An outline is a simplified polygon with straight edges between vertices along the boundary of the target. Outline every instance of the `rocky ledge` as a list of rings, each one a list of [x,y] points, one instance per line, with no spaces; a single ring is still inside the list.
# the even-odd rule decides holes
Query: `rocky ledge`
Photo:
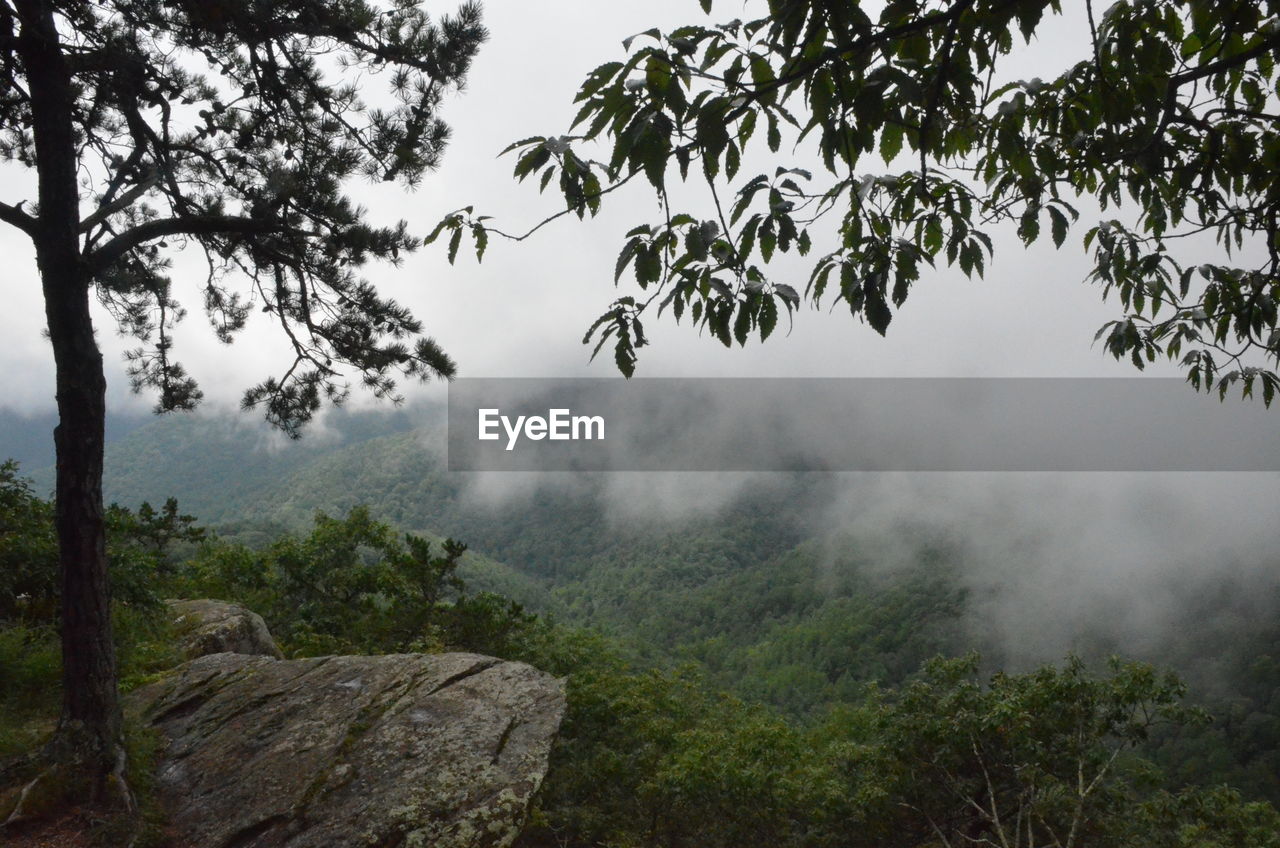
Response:
[[[164,739],[157,770],[157,792],[177,833],[190,845],[211,848],[378,846],[385,848],[474,848],[509,845],[518,833],[531,798],[546,772],[548,754],[564,710],[563,682],[524,664],[471,654],[346,656],[291,660],[219,652],[190,661],[163,680],[130,694],[128,708],[160,731]]]

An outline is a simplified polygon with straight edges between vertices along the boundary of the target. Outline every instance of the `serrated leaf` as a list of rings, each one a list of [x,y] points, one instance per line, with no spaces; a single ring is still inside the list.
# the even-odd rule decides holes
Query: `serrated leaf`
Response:
[[[886,334],[887,328],[892,319],[892,313],[884,298],[883,293],[873,288],[869,290],[863,288],[867,295],[863,305],[863,312],[866,316],[869,323],[876,332],[883,336]]]
[[[734,143],[730,142],[725,149],[725,160],[724,165],[726,178],[732,180],[736,175],[740,167],[740,156],[738,148]]]
[[[615,348],[615,364],[624,377],[629,379],[634,375],[636,359],[630,339],[624,335],[619,338]]]
[[[758,238],[762,259],[767,263],[770,261],[774,253],[777,242],[777,235],[772,220],[770,219],[765,221],[764,225],[759,228],[758,234]]]
[[[1055,206],[1049,206],[1048,209],[1051,221],[1052,238],[1056,248],[1061,248],[1066,238],[1069,226],[1069,222],[1065,214]]]
[[[514,176],[522,181],[528,174],[539,169],[549,161],[551,153],[545,148],[540,146],[529,151],[518,160],[514,170]]]
[[[590,97],[606,85],[617,73],[624,66],[622,62],[612,61],[599,66],[590,73],[578,92],[574,102],[579,102]]]
[[[831,264],[824,264],[817,268],[812,275],[806,288],[806,293],[812,292],[812,296],[815,302],[818,301],[825,290],[830,275],[834,266]],[[796,298],[797,304],[799,299]]]
[[[750,63],[750,71],[753,83],[757,88],[761,88],[770,85],[776,80],[776,76],[772,67],[769,63],[766,57],[757,54],[751,56]]]
[[[661,40],[661,31],[657,28],[651,28],[644,31],[627,37],[622,42],[624,49],[629,50],[634,40],[642,36],[648,36],[659,41]]]
[[[645,73],[645,81],[648,88],[654,95],[661,98],[666,93],[672,82],[672,67],[666,59],[655,54],[646,62]]]
[[[446,227],[455,226],[457,220],[455,216],[450,216],[441,220],[431,232],[424,238],[423,242],[424,246],[434,243]]]
[[[740,262],[745,262],[749,260],[751,252],[754,248],[757,228],[761,219],[760,215],[754,215],[742,229],[739,240],[738,253],[738,258]]]
[[[740,147],[744,148],[753,134],[757,121],[758,112],[754,111],[748,111],[741,118],[738,129],[738,142]]]
[[[450,265],[454,264],[461,242],[462,232],[462,228],[458,227],[454,231],[450,239],[448,250],[448,261]]]
[[[519,140],[510,144],[499,153],[499,157],[513,150],[535,142],[546,142],[546,137],[542,136],[534,136]]]
[[[660,194],[664,192],[665,184],[665,171],[670,151],[670,137],[656,128],[643,136],[643,141],[638,150],[638,155],[647,178],[654,187]]]
[[[794,288],[785,284],[775,284],[774,288],[777,294],[781,297],[790,309],[798,308],[800,304],[800,296]],[[827,265],[820,274],[820,276],[824,275],[830,272],[831,266]]]
[[[887,122],[882,129],[879,150],[884,161],[887,166],[899,153],[903,147],[904,133],[902,125]]]
[[[654,245],[642,245],[637,248],[635,275],[642,288],[651,283],[658,282],[662,276],[662,262],[660,250]]]
[[[615,284],[619,282],[622,275],[633,258],[639,245],[641,244],[641,240],[638,237],[629,239],[620,253],[615,265]]]
[[[761,336],[761,341],[767,340],[776,326],[778,318],[778,312],[775,299],[773,297],[765,296],[761,304],[759,319],[759,325]]]
[[[1037,210],[1033,208],[1028,208],[1021,217],[1018,229],[1018,235],[1026,245],[1035,241],[1038,237],[1040,229],[1040,225]],[[975,257],[975,261],[981,260]]]
[[[712,330],[715,335],[725,347],[732,347],[732,339],[730,331],[730,322],[732,315],[732,303],[716,310],[709,318]]]
[[[615,312],[611,310],[598,317],[588,329],[584,335],[582,342],[584,345],[589,343],[596,330],[606,322],[615,317]],[[595,349],[598,353],[599,346]],[[596,355],[593,353],[592,358]]]
[[[736,319],[734,323],[734,335],[740,346],[744,346],[749,335],[751,327],[751,312],[745,303],[738,305],[738,310]]]

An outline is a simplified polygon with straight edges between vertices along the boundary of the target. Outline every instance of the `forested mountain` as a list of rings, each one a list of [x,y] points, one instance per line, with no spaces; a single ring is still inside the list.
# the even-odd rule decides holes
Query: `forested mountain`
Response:
[[[928,657],[960,646],[964,590],[949,576],[946,540],[921,530],[912,543],[916,554],[890,575],[877,566],[875,551],[852,540],[834,541],[819,520],[839,481],[814,475],[773,475],[708,493],[710,507],[683,493],[688,505],[661,515],[626,506],[627,488],[618,491],[602,476],[587,475],[536,482],[523,475],[463,475],[444,472],[438,419],[429,411],[419,416],[356,414],[331,417],[329,429],[298,443],[285,442],[242,422],[239,426],[217,419],[164,419],[111,447],[106,476],[108,498],[127,505],[176,497],[183,508],[230,539],[258,545],[284,529],[304,528],[318,509],[335,515],[365,504],[378,519],[426,536],[462,538],[472,547],[467,580],[479,588],[501,591],[534,608],[625,635],[653,656],[695,659],[734,688],[802,715],[869,681],[898,682]],[[409,429],[413,417],[428,424]]]
[[[991,525],[965,529],[907,513],[887,524],[840,525],[829,506],[848,494],[849,479],[819,475],[761,475],[716,481],[605,475],[450,474],[444,470],[442,410],[429,408],[391,413],[340,413],[299,442],[288,442],[246,421],[212,417],[159,419],[113,443],[108,453],[106,496],[126,506],[172,498],[226,540],[263,548],[286,530],[305,530],[318,510],[337,517],[363,504],[378,521],[437,540],[451,536],[471,546],[458,571],[475,590],[496,592],[570,624],[597,627],[626,642],[633,654],[658,668],[693,662],[711,684],[805,722],[819,720],[835,705],[863,698],[870,687],[904,684],[930,656],[980,651],[991,669],[1059,658],[1071,650],[1096,659],[1114,652],[1177,669],[1218,716],[1214,726],[1179,737],[1157,734],[1156,756],[1177,780],[1226,780],[1256,797],[1280,799],[1280,627],[1259,611],[1280,609],[1280,598],[1260,598],[1256,586],[1222,584],[1217,592],[1191,591],[1180,613],[1195,626],[1169,628],[1141,644],[1126,642],[1115,628],[1084,629],[1032,655],[988,623],[992,589],[972,578],[991,554],[974,537],[1002,531]],[[1071,597],[1046,601],[1070,607]]]

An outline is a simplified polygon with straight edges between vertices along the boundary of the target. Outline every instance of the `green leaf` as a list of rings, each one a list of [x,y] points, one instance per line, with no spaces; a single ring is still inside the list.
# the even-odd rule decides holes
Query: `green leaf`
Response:
[[[615,345],[615,363],[620,373],[626,378],[631,378],[635,370],[636,358],[630,338],[623,334]]]
[[[725,347],[732,347],[732,340],[730,329],[730,324],[733,309],[732,301],[716,308],[715,312],[710,312],[710,305],[708,306],[709,316],[712,331]]]
[[[549,161],[551,153],[544,147],[540,146],[529,151],[517,161],[513,175],[521,181],[529,174],[537,170]]]
[[[646,62],[645,77],[647,88],[657,97],[662,98],[666,93],[672,82],[672,66],[665,57],[655,54]]]
[[[638,38],[642,36],[647,36],[652,38],[657,41],[661,41],[661,31],[657,28],[652,28],[625,38],[622,42],[624,49],[630,50],[631,44]]]
[[[1033,207],[1029,207],[1021,217],[1018,229],[1018,235],[1025,244],[1030,244],[1036,240],[1039,234],[1040,226],[1038,215],[1038,210]]]
[[[740,262],[745,262],[749,260],[752,251],[754,247],[757,230],[759,223],[762,219],[760,215],[754,215],[743,228],[740,235],[738,251],[739,249],[738,258]]]
[[[661,195],[665,189],[665,171],[671,148],[670,137],[663,130],[667,128],[655,120],[655,124],[644,136],[636,151],[648,180]]]
[[[476,224],[472,226],[472,230],[475,241],[477,261],[482,261],[488,242],[488,232],[481,224]]]
[[[454,230],[449,243],[448,250],[448,261],[450,265],[454,264],[459,248],[461,242],[462,228],[459,227]]]
[[[1052,236],[1055,247],[1061,248],[1066,238],[1069,226],[1068,220],[1065,214],[1055,206],[1050,205],[1048,209],[1051,220]]]
[[[585,334],[582,342],[584,345],[589,343],[596,330],[609,320],[615,317],[615,312],[612,310],[598,317],[588,329]],[[596,351],[591,355],[594,360],[595,354],[600,350],[600,345],[597,345]]]
[[[880,146],[880,153],[887,166],[899,153],[903,147],[904,133],[902,125],[894,123],[886,123],[881,133]]]
[[[764,225],[758,229],[758,237],[761,253],[764,262],[768,263],[771,259],[774,253],[777,242],[777,236],[772,219],[766,219]]]
[[[767,58],[761,55],[755,54],[750,58],[750,70],[753,83],[759,89],[770,85],[777,79],[774,71]]]
[[[749,140],[753,134],[757,122],[758,114],[756,111],[747,111],[742,117],[739,124],[737,137],[739,146],[744,149]]]
[[[873,287],[863,287],[866,294],[863,311],[873,329],[882,336],[886,335],[887,328],[892,319],[892,313],[884,298],[883,292]]]
[[[649,284],[658,282],[662,275],[662,261],[659,249],[655,245],[642,246],[637,248],[636,259],[636,278],[643,288]]]
[[[800,297],[796,290],[790,286],[785,284],[775,284],[774,288],[778,295],[783,298],[789,309],[799,308],[800,303]],[[829,265],[822,270],[824,274],[830,272],[831,266]]]
[[[761,341],[767,340],[776,326],[778,318],[778,313],[775,298],[767,296],[762,300],[759,319],[759,324],[761,335]]]
[[[752,323],[751,318],[751,312],[746,303],[742,303],[738,305],[737,317],[734,323],[734,335],[740,346],[744,346],[749,335]]]
[[[499,153],[499,157],[513,150],[536,142],[541,143],[546,141],[546,136],[535,136],[525,138],[510,144]]]
[[[824,292],[834,265],[828,263],[818,266],[812,275],[806,288],[806,293],[812,292],[812,297],[815,302],[819,300]],[[798,296],[795,302],[799,302]]]
[[[613,61],[599,66],[590,73],[580,89],[574,102],[579,102],[587,99],[604,87],[624,66],[623,62]]]
[[[732,141],[725,147],[725,174],[727,179],[732,180],[736,175],[740,166],[740,156],[738,147]]]
[[[450,215],[440,221],[430,233],[424,238],[423,242],[424,246],[431,245],[440,235],[446,227],[454,227],[458,226],[458,219],[456,215]]]
[[[627,242],[619,255],[615,265],[615,284],[619,282],[622,275],[628,265],[634,257],[638,248],[642,244],[642,240],[638,237],[634,237]]]

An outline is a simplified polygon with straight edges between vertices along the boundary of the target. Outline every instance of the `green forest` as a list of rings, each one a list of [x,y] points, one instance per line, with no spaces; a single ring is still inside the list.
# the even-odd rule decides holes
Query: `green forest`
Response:
[[[1133,655],[1104,631],[1058,646],[1052,662],[1030,663],[972,624],[975,607],[963,534],[920,520],[877,529],[826,526],[819,516],[841,483],[822,474],[758,477],[717,506],[676,515],[614,514],[602,478],[536,486],[488,503],[442,469],[428,412],[418,415],[349,412],[333,417],[327,437],[281,447],[217,418],[156,420],[113,444],[108,460],[109,540],[118,648],[125,690],[149,681],[178,661],[162,599],[207,597],[240,602],[262,614],[288,657],[463,649],[525,661],[568,680],[569,706],[548,776],[520,842],[521,846],[935,846],[968,844],[1086,846],[1280,846],[1280,625],[1241,617],[1229,592],[1187,610],[1201,624],[1154,655]],[[0,481],[0,755],[32,748],[57,715],[56,546],[45,471],[8,464]],[[1229,639],[1197,639],[1213,621]],[[146,751],[145,733],[130,728],[139,751]]]

